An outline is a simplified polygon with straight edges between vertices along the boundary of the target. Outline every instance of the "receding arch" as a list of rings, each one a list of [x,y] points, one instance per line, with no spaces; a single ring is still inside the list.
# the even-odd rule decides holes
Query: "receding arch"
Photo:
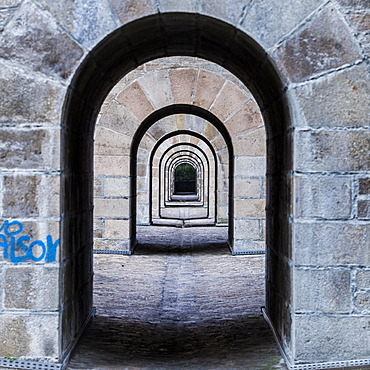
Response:
[[[267,283],[267,308],[280,336],[289,345],[290,323],[284,317],[289,314],[285,301],[290,297],[290,269],[285,259],[291,256],[291,236],[289,220],[291,200],[289,180],[291,168],[291,135],[288,131],[290,123],[288,106],[283,83],[268,55],[253,39],[231,25],[207,16],[182,13],[163,13],[141,18],[122,27],[108,36],[90,52],[77,71],[70,84],[64,106],[62,121],[62,192],[61,196],[62,232],[62,259],[61,276],[67,278],[61,289],[61,354],[66,352],[90,312],[92,304],[92,278],[91,263],[93,195],[92,188],[93,166],[93,131],[99,109],[108,92],[121,77],[143,63],[156,58],[179,55],[200,57],[219,64],[233,73],[250,89],[260,107],[266,124],[268,157],[267,170],[267,229],[268,258]],[[165,108],[175,113],[181,112],[181,106]],[[207,120],[210,112],[200,112]],[[193,108],[188,108],[182,113],[191,113]],[[130,216],[134,217],[135,210],[130,208]],[[75,260],[82,261],[78,268]],[[136,189],[133,182],[130,189]],[[69,317],[75,317],[70,323]],[[66,282],[75,281],[74,285]]]

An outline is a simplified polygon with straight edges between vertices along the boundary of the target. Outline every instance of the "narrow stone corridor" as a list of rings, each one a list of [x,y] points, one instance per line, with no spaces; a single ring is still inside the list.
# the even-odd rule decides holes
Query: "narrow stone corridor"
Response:
[[[227,227],[173,228],[175,227],[138,227],[139,244],[132,256],[100,254],[94,256],[95,279],[94,284],[94,305],[97,311],[94,320],[82,338],[71,359],[68,369],[263,369],[285,369],[272,335],[261,314],[261,308],[264,304],[264,255],[231,256],[226,244]]]

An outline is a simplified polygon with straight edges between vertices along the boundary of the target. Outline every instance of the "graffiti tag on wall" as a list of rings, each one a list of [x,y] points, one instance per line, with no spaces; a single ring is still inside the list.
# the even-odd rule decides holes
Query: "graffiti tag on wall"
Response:
[[[56,261],[56,252],[57,248],[60,243],[60,239],[57,239],[54,243],[51,235],[46,236],[46,241],[38,240],[31,241],[30,235],[20,235],[23,230],[23,224],[18,221],[11,221],[5,220],[0,227],[0,254],[3,250],[3,258],[10,261],[15,264],[23,262],[32,261],[38,262],[43,260],[47,263]]]

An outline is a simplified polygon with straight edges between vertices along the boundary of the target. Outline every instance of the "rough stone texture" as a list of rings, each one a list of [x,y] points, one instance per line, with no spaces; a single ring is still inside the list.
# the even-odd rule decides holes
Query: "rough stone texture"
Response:
[[[116,101],[112,101],[108,106],[100,119],[97,127],[102,126],[122,134],[127,135],[131,137],[135,132],[140,123],[137,117],[134,116],[134,112],[131,112],[123,106]],[[125,96],[121,94],[121,98],[125,101]],[[127,92],[125,89],[122,93]],[[128,108],[131,106],[128,104]]]
[[[30,335],[27,331],[26,321],[24,317],[18,317],[6,316],[2,315],[0,318],[0,331],[2,334],[0,341],[1,344],[0,349],[0,356],[18,356],[26,354],[29,352],[30,342]]]
[[[59,123],[59,108],[62,103],[65,90],[60,84],[40,77],[36,78],[21,70],[10,66],[8,62],[0,62],[0,82],[2,89],[2,93],[0,103],[0,122],[5,123],[17,123],[44,122]]]
[[[279,48],[276,56],[283,64],[287,74],[292,82],[299,82],[308,79],[312,76],[356,61],[362,59],[359,47],[356,41],[334,7],[329,7],[318,14],[302,29],[296,33]]]
[[[48,268],[44,267],[21,267],[7,268],[5,275],[5,281],[4,286],[5,290],[4,303],[4,309],[26,309],[49,310],[57,310],[58,306],[58,292],[55,288],[58,284],[58,276],[59,272],[57,268]]]
[[[234,184],[234,196],[236,197],[249,198],[260,198],[261,196],[261,189],[260,180],[258,179],[235,179]]]
[[[302,111],[307,121],[302,120],[302,124],[315,128],[324,127],[369,127],[369,112],[367,108],[367,103],[370,97],[369,76],[368,69],[364,66],[356,66],[337,73],[328,75],[297,88],[295,91]],[[314,100],[314,109],[311,105]],[[332,94],[326,94],[329,90]]]
[[[107,1],[91,0],[87,2],[83,0],[73,1],[69,0],[53,1],[47,0],[36,0],[42,8],[50,12],[57,21],[59,23],[77,40],[79,44],[87,47],[92,46],[99,41],[110,32],[114,30],[118,25],[114,16],[109,6]]]
[[[222,77],[210,72],[204,71],[200,71],[197,82],[194,98],[194,104],[201,107],[205,109],[209,109],[209,108],[215,99],[225,81]]]
[[[234,221],[235,229],[235,234],[241,236],[246,239],[260,239],[261,237],[260,223],[259,220],[237,219]]]
[[[268,49],[278,42],[282,37],[286,35],[322,4],[322,0],[316,0],[305,2],[297,2],[293,0],[286,2],[277,2],[273,0],[264,0],[256,2],[251,1],[243,8],[244,12],[244,16],[240,27],[248,34],[255,38],[264,48]],[[286,12],[286,6],[290,6],[290,11]]]
[[[368,292],[361,292],[356,294],[356,309],[363,314],[370,314],[370,293]]]
[[[263,126],[263,122],[261,114],[257,104],[253,101],[249,101],[244,107],[237,112],[225,122],[225,126],[226,126],[229,132],[232,137],[243,133],[261,126]]]
[[[94,146],[96,155],[124,155],[129,153],[132,139],[130,136],[119,133],[101,126],[96,129],[95,141]]]
[[[126,156],[94,156],[95,164],[95,175],[118,176],[129,176],[129,162],[130,158],[126,154]]]
[[[123,199],[119,198],[119,199],[96,198],[95,201],[94,213],[95,217],[110,217],[129,218],[129,203],[128,199]]]
[[[167,71],[157,71],[137,80],[145,92],[149,100],[153,106],[156,110],[174,103],[171,91],[170,80],[169,76]],[[155,89],[152,87],[155,86]]]
[[[370,140],[370,133],[366,131],[347,132],[343,131],[310,131],[306,132],[298,132],[296,153],[297,159],[297,170],[301,171],[305,170],[316,171],[354,171],[367,170],[370,166],[370,154],[368,149]]]
[[[370,237],[370,225],[363,225],[349,224],[341,222],[316,222],[314,223],[295,223],[294,226],[295,244],[296,242],[295,261],[297,264],[310,265],[342,265],[360,264],[370,265],[370,247],[368,241]]]
[[[344,219],[350,217],[352,210],[352,203],[351,178],[348,176],[338,176],[334,177],[320,176],[302,177],[295,177],[295,188],[294,192],[297,200],[295,207],[295,215],[298,217],[313,217],[332,219]]]
[[[109,220],[109,219],[105,221],[105,234],[106,238],[118,239],[121,238],[129,238],[129,221],[127,220]]]
[[[25,2],[20,10],[17,14],[7,25],[1,36],[0,55],[3,59],[16,61],[35,70],[51,76],[58,76],[66,80],[72,72],[78,60],[82,57],[83,53],[82,49],[69,37],[61,32],[54,20],[30,2]]]
[[[357,272],[357,288],[360,289],[365,289],[369,290],[370,288],[370,270],[362,270]]]
[[[195,82],[197,77],[197,69],[177,69],[175,70],[169,70],[169,75],[171,84],[171,88],[174,101],[178,104],[191,104],[195,86]]]
[[[370,194],[370,178],[360,178],[359,181],[359,194]]]
[[[265,157],[252,157],[245,156],[241,157],[235,157],[235,176],[265,176],[266,172],[266,161]]]
[[[37,361],[36,353],[40,356],[50,359],[55,362],[58,358],[57,340],[58,320],[58,315],[52,314],[46,314],[41,316],[20,314],[15,316],[7,315],[0,316],[0,331],[2,335],[0,340],[2,345],[0,347],[0,356],[18,357],[23,356]]]
[[[249,100],[249,96],[232,83],[227,81],[222,88],[219,93],[219,94],[211,106],[209,110],[213,113],[223,122],[237,110]]]
[[[336,361],[338,358],[351,360],[354,359],[353,349],[356,348],[355,359],[368,358],[369,352],[370,325],[368,317],[352,317],[347,315],[335,317],[327,316],[308,316],[300,315],[295,317],[296,325],[297,351],[296,355],[297,361],[313,362]],[[337,333],[341,333],[340,337]]]
[[[316,270],[307,270],[297,269],[294,276],[296,297],[295,306],[296,311],[304,312],[306,311],[332,313],[350,313],[352,300],[351,293],[351,274],[349,270],[328,270],[324,271]]]
[[[265,216],[265,203],[263,199],[239,199],[235,201],[235,217],[239,218],[240,217],[256,217],[260,218]]]
[[[129,179],[127,178],[105,178],[104,193],[105,196],[110,197],[125,197],[129,196]]]
[[[139,83],[136,81],[131,84],[116,97],[117,101],[126,107],[130,111],[140,120],[144,120],[148,115],[152,113],[154,109],[148,98]]]
[[[363,201],[358,201],[357,208],[358,206],[358,217],[362,219],[370,219],[370,200],[361,200]]]
[[[129,0],[125,1],[117,0],[108,0],[112,7],[116,15],[119,19],[122,24],[126,24],[134,19],[142,17],[151,14],[153,14],[156,10],[153,0]]]
[[[245,133],[244,135],[240,135],[234,138],[233,143],[234,141],[234,153],[236,156],[240,155],[245,156],[266,156],[266,137],[265,130],[263,127],[251,132]]]
[[[22,130],[17,129],[13,130],[5,129],[0,129],[0,161],[0,167],[7,169],[13,168],[32,169],[56,169],[60,166],[59,159],[59,147],[58,145],[59,133],[52,130],[48,130],[36,129],[32,130],[28,129]]]

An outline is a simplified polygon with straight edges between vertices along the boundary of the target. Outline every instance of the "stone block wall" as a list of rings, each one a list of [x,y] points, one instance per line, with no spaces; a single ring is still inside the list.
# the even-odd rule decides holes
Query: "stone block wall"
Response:
[[[238,0],[139,1],[91,0],[88,7],[84,1],[20,0],[0,0],[0,190],[0,244],[0,329],[2,341],[0,356],[16,356],[47,361],[61,361],[75,341],[92,308],[93,188],[94,129],[99,112],[107,108],[104,102],[109,92],[119,92],[110,106],[109,127],[96,127],[96,161],[105,171],[112,161],[125,167],[130,159],[126,152],[140,123],[158,112],[166,112],[176,102],[195,106],[219,119],[233,138],[234,162],[228,161],[235,176],[233,192],[238,201],[229,203],[231,213],[240,216],[240,205],[253,212],[253,217],[229,219],[230,228],[245,235],[258,226],[262,236],[264,227],[261,221],[262,168],[261,135],[262,121],[257,121],[239,140],[233,118],[247,114],[252,118],[240,122],[253,122],[261,111],[267,135],[266,199],[267,285],[266,308],[289,360],[293,364],[370,359],[369,338],[369,184],[370,173],[368,144],[369,138],[369,6],[367,1],[347,0],[280,1],[264,0],[246,3]],[[199,57],[223,66],[230,73],[226,79],[223,72],[193,67],[188,60],[167,72],[159,67],[144,83],[144,63],[171,56]],[[124,205],[136,194],[123,193],[128,180],[122,173],[111,174],[96,186]],[[255,143],[253,156],[238,156],[248,137]],[[118,224],[134,216],[130,210],[126,215],[107,221],[112,234]],[[136,230],[121,226],[121,237],[132,240]],[[22,223],[22,232],[10,236],[6,221],[16,226]],[[243,90],[232,74],[248,88],[254,99]],[[122,118],[131,125],[117,127],[117,118]],[[126,93],[120,95],[120,81],[124,81]],[[196,75],[198,83],[192,99],[192,87]],[[156,93],[147,91],[150,84],[157,86]],[[247,168],[249,172],[243,177],[239,168]],[[123,184],[117,194],[117,180]],[[180,88],[184,79],[190,83]]]

